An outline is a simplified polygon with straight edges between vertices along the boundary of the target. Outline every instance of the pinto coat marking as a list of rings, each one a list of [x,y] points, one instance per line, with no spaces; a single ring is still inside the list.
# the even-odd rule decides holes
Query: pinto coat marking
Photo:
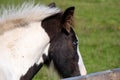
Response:
[[[6,74],[8,72],[14,75],[11,75],[9,79],[14,80],[19,80],[22,75],[25,75],[29,68],[33,66],[35,63],[38,64],[43,63],[43,62],[42,58],[39,62],[39,58],[42,57],[42,54],[44,50],[49,44],[50,39],[49,38],[47,34],[44,30],[40,25],[41,25],[40,22],[34,22],[36,23],[32,23],[28,25],[25,26],[27,27],[16,28],[7,32],[6,32],[2,35],[0,37],[0,44],[1,42],[0,48],[0,52],[1,50],[0,55],[1,55],[0,58],[0,65],[1,67],[1,63],[7,70]]]
[[[3,11],[3,15],[0,18],[0,56],[0,80],[20,80],[21,77],[21,80],[26,80],[23,76],[29,71],[29,69],[35,65],[36,65],[40,66],[43,62],[42,55],[44,53],[45,49],[49,44],[50,39],[48,35],[45,31],[41,26],[41,21],[45,18],[54,14],[58,13],[60,10],[57,8],[51,8],[44,6],[40,6],[40,4],[38,4],[34,6],[34,3],[24,3],[23,5],[16,8],[9,9],[5,10],[8,12]],[[47,52],[46,55],[48,55]],[[26,79],[28,80],[30,79]]]
[[[52,59],[55,66],[55,67],[61,76],[65,78],[65,77],[69,77],[81,75],[85,75],[86,74],[85,70],[86,71],[83,63],[82,58],[79,53],[77,48],[78,44],[73,43],[77,43],[77,39],[75,35],[75,33],[71,26],[73,26],[72,24],[72,20],[74,12],[74,7],[67,8],[65,12],[61,12],[58,8],[55,7],[55,4],[50,5],[49,7],[42,6],[38,5],[40,4],[34,5],[34,3],[24,3],[23,5],[15,8],[8,8],[7,10],[3,11],[3,15],[0,18],[0,28],[1,26],[0,33],[0,72],[0,79],[5,80],[31,80],[34,76],[39,70],[42,66],[44,64],[49,60],[48,64]],[[82,68],[78,68],[81,67],[82,65]],[[67,69],[66,70],[66,71],[63,70]]]

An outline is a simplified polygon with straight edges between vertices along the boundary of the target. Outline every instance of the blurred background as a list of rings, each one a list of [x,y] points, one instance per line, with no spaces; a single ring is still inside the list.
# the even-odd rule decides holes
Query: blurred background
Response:
[[[76,10],[75,11],[75,29],[77,36],[78,34],[79,41],[80,51],[84,61],[86,67],[89,75],[89,73],[91,73],[106,70],[120,67],[120,1],[118,0],[34,0],[36,4],[37,3],[40,3],[46,5],[47,5],[52,2],[55,2],[60,9],[63,10],[71,6],[75,6]],[[44,66],[34,78],[33,80],[57,80],[58,78],[55,72],[51,70],[50,70]],[[29,0],[0,0],[0,8],[3,4],[5,6],[13,4],[17,5],[20,4],[25,1],[31,1]]]

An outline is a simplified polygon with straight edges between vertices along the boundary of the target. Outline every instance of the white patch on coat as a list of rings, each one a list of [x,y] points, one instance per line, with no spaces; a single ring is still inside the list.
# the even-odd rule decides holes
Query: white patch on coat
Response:
[[[44,50],[43,53],[44,54],[47,56],[48,56],[49,46],[50,48],[50,43],[49,43]],[[41,57],[38,62],[37,64],[39,65],[42,61],[42,64],[44,62],[43,57]]]
[[[5,66],[5,64],[0,64],[0,80],[10,80],[8,79],[12,80],[16,80],[14,79],[13,78],[13,77],[9,71]]]
[[[3,74],[4,77],[1,77],[0,79],[1,80],[1,78],[6,78],[2,80],[19,80],[22,75],[26,74],[26,73],[30,67],[32,67],[35,63],[37,64],[41,63],[40,58],[42,57],[42,53],[43,55],[45,49],[49,44],[50,39],[48,35],[45,31],[41,26],[41,22],[32,22],[24,27],[20,27],[4,32],[4,34],[0,35],[0,72],[1,70],[0,74],[4,73]]]

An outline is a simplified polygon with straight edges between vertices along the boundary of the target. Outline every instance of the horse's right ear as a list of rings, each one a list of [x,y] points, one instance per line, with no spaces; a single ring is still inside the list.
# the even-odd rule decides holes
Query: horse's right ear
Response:
[[[52,8],[56,7],[56,4],[53,2],[49,4],[48,7]]]

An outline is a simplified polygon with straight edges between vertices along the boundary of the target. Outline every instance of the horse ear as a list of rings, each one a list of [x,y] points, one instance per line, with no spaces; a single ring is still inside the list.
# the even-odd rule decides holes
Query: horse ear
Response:
[[[68,32],[66,33],[70,33],[71,27],[72,25],[73,27],[73,18],[75,7],[70,7],[68,8],[67,8],[63,14],[62,19],[63,28]]]
[[[52,8],[56,7],[56,4],[53,2],[49,4],[48,7]]]

